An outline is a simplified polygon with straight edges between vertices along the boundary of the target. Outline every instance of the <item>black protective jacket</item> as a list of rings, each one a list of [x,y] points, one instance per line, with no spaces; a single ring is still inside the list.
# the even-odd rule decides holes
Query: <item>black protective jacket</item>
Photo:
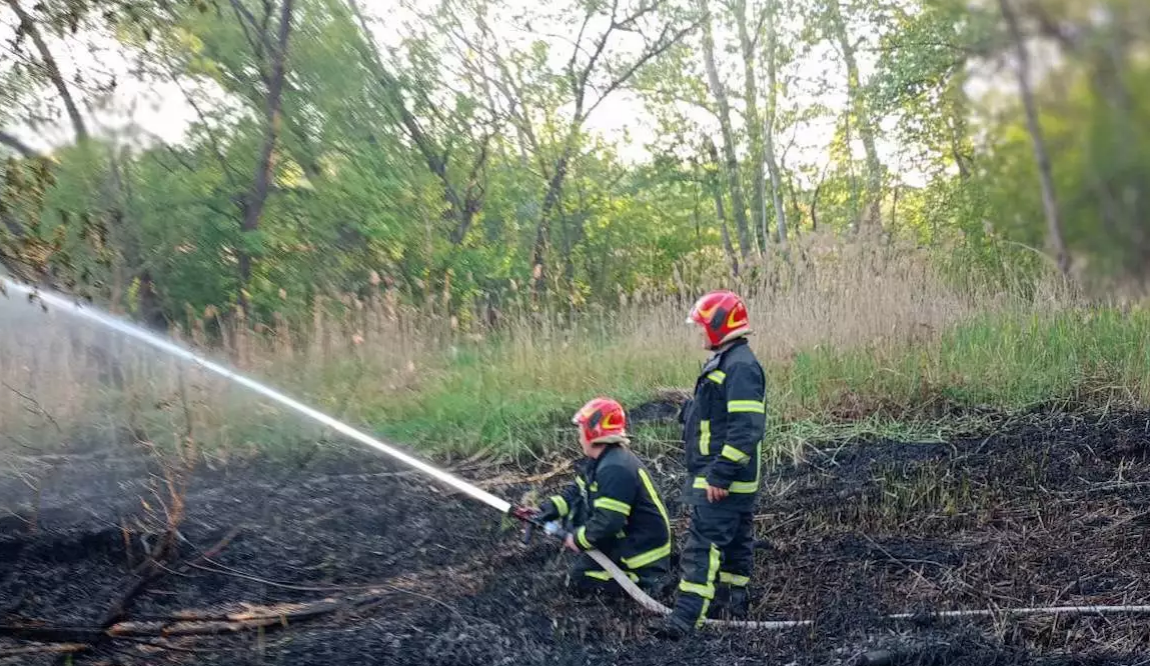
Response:
[[[668,515],[648,472],[633,452],[623,446],[610,445],[598,459],[585,458],[576,463],[576,477],[574,482],[542,504],[541,511],[559,515],[575,527],[575,541],[581,550],[602,550],[627,569],[636,570],[667,559],[671,550],[671,535]]]
[[[694,397],[681,409],[680,418],[684,428],[685,462],[688,474],[683,491],[683,503],[695,505],[707,503],[705,488],[709,485],[730,490],[728,497],[711,506],[738,511],[753,510],[760,484],[762,447],[765,431],[765,373],[745,339],[737,339],[723,350],[715,353],[704,366],[696,383]]]

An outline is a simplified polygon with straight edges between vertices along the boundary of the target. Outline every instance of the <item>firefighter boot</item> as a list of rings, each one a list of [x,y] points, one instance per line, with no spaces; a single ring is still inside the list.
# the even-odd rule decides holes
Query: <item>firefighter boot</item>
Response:
[[[650,629],[651,633],[654,637],[668,640],[678,640],[692,632],[693,628],[689,622],[673,614],[656,621],[650,625]]]
[[[745,619],[749,611],[749,602],[748,591],[746,587],[731,587],[727,607],[727,612],[733,619]]]
[[[713,619],[723,618],[727,615],[731,597],[731,589],[730,585],[720,584],[716,586],[714,597],[709,604],[707,610],[707,617]]]

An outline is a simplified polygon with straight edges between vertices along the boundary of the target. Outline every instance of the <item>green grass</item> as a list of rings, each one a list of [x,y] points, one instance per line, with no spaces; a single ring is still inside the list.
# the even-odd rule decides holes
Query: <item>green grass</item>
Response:
[[[767,360],[771,422],[768,438],[779,452],[790,453],[809,442],[862,434],[902,439],[940,439],[977,423],[956,421],[937,408],[981,408],[1012,412],[1051,402],[1092,405],[1145,405],[1150,394],[1150,318],[1145,310],[1085,309],[1038,314],[1022,313],[983,315],[919,343],[874,344],[852,350],[814,349],[783,360]],[[435,453],[467,454],[482,451],[518,458],[542,454],[556,446],[570,445],[569,415],[595,394],[612,395],[631,408],[651,399],[659,386],[689,389],[705,353],[670,340],[620,341],[604,346],[578,345],[472,351],[434,371],[418,389],[383,403],[364,406],[363,416],[372,425],[393,438]],[[762,358],[770,359],[768,338],[753,341]]]
[[[808,446],[862,435],[908,441],[937,441],[980,429],[979,411],[1017,412],[1049,403],[1098,407],[1146,406],[1150,393],[1150,312],[1144,309],[1020,307],[966,316],[962,323],[923,335],[884,339],[872,329],[853,346],[812,346],[793,354],[765,328],[751,341],[768,374],[768,449],[776,460],[797,456]],[[480,454],[520,461],[551,455],[569,456],[575,449],[570,415],[592,396],[609,394],[631,409],[653,399],[661,389],[690,389],[706,354],[683,326],[608,335],[521,331],[498,342],[478,342],[420,360],[421,365],[390,372],[375,366],[371,357],[339,357],[306,367],[284,360],[258,376],[336,417],[432,456],[454,459]],[[183,438],[188,426],[177,382],[144,366],[124,393],[93,385],[90,376],[47,372],[59,386],[40,385],[38,396],[68,431],[71,421],[89,430],[97,426],[113,438],[134,422],[152,442],[170,449]],[[293,452],[323,437],[322,428],[220,380],[189,382],[193,437],[198,451],[220,455]],[[674,425],[638,428],[635,445],[649,452],[678,450]],[[32,417],[45,442],[68,439]],[[68,406],[71,385],[88,387],[77,394],[88,403]]]
[[[670,362],[660,350],[625,349],[621,346],[583,344],[518,350],[495,348],[463,355],[440,370],[431,370],[419,389],[365,407],[364,418],[380,431],[397,440],[438,453],[468,454],[484,450],[517,457],[541,453],[552,445],[568,439],[570,416],[586,401],[598,394],[611,395],[626,405],[637,405],[651,397],[654,387],[690,386],[692,369],[686,352]]]

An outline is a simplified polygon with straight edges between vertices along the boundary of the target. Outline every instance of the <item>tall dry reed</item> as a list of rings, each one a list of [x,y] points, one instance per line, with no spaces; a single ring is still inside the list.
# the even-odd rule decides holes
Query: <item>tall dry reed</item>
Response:
[[[1036,301],[1011,292],[956,285],[936,272],[928,252],[895,245],[868,245],[809,235],[793,246],[791,256],[745,266],[742,277],[731,277],[723,264],[680,268],[664,286],[619,295],[618,303],[581,308],[534,307],[527,291],[502,298],[495,318],[489,301],[461,327],[458,315],[420,311],[404,304],[396,291],[380,286],[367,299],[341,294],[317,301],[305,324],[279,315],[272,326],[252,326],[210,308],[191,319],[196,323],[172,336],[350,420],[398,417],[407,406],[478,392],[487,394],[489,408],[520,393],[544,403],[554,397],[605,391],[624,383],[634,389],[689,381],[698,336],[684,323],[689,305],[707,288],[731,287],[746,295],[751,312],[754,348],[766,362],[786,362],[801,350],[864,348],[878,353],[936,341],[946,328],[989,312],[1063,308],[1069,299],[1057,292]],[[271,436],[271,421],[285,418],[281,412],[202,372],[28,304],[0,299],[0,433],[9,441],[67,439],[100,426],[112,436],[124,429],[142,428],[146,437],[179,440],[187,429],[226,448],[256,447]],[[493,368],[460,379],[460,362]]]

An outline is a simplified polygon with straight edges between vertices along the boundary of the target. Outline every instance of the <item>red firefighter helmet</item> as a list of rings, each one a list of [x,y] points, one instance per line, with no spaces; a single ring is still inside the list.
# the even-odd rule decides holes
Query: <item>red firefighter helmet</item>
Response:
[[[703,326],[710,348],[714,348],[732,339],[750,333],[750,328],[747,310],[741,298],[736,294],[728,290],[717,290],[708,293],[700,298],[691,309],[687,322]]]
[[[592,443],[611,441],[620,441],[626,437],[626,418],[624,409],[618,402],[612,399],[603,397],[597,397],[586,403],[573,417],[572,423],[578,426],[587,442]]]

